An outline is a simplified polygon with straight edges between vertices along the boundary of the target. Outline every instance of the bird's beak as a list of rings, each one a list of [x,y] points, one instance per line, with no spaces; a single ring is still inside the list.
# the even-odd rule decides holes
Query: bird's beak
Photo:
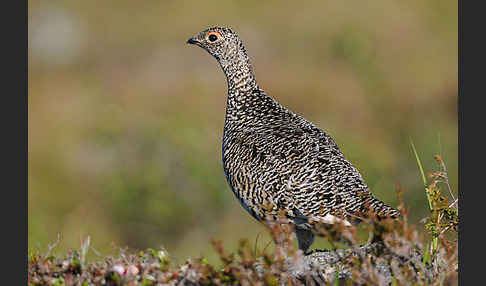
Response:
[[[186,43],[189,44],[196,44],[200,42],[196,40],[195,41],[194,37],[192,37],[188,39]]]

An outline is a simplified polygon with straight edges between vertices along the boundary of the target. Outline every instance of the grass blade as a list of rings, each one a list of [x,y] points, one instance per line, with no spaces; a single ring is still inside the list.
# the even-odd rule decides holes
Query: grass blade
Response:
[[[410,139],[412,149],[414,153],[419,169],[421,174],[425,189],[426,193],[426,195],[429,205],[430,210],[432,210],[433,209],[431,200],[428,192],[427,183],[426,177],[423,169],[422,164],[415,147],[412,139]]]

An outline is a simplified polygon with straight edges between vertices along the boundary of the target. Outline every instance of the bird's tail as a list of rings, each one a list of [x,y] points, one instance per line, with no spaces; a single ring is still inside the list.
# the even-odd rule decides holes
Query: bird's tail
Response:
[[[401,212],[389,206],[380,200],[376,198],[370,193],[371,194],[367,197],[362,206],[363,206],[362,211],[366,212],[370,212],[377,216],[377,217],[381,219],[388,218],[396,218],[401,217]]]

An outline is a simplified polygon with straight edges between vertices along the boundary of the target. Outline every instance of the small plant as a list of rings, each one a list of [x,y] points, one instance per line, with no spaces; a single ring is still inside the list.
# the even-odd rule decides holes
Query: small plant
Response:
[[[430,211],[430,217],[424,218],[425,228],[432,238],[432,242],[424,255],[424,262],[428,263],[435,258],[439,247],[438,242],[440,238],[444,238],[448,231],[451,232],[453,237],[457,237],[458,225],[458,199],[455,198],[448,180],[447,170],[445,164],[440,155],[435,154],[434,158],[440,169],[427,175],[432,181],[428,183],[419,157],[412,141],[411,144],[421,174]],[[452,201],[442,194],[441,186],[445,186]]]

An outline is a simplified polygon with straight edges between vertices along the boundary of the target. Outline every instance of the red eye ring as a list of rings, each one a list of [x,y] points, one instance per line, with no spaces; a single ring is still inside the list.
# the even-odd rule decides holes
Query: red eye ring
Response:
[[[207,36],[207,38],[210,42],[214,42],[221,36],[220,33],[219,33],[215,31],[210,31],[212,32],[208,32],[206,38]]]

